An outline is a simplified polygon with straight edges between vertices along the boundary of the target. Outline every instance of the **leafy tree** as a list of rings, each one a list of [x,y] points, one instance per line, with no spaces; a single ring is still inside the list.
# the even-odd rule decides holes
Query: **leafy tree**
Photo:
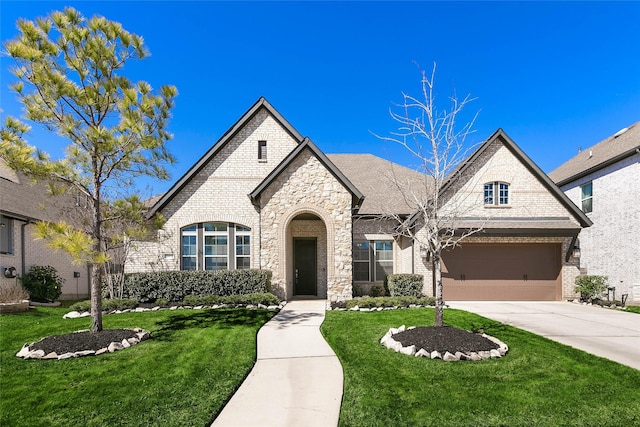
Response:
[[[126,31],[120,23],[98,16],[87,19],[72,7],[32,21],[21,18],[17,23],[18,37],[5,43],[6,52],[15,62],[14,73],[18,80],[12,87],[24,108],[24,117],[67,139],[69,143],[64,157],[56,160],[26,143],[24,136],[29,127],[15,118],[8,117],[1,131],[0,154],[9,166],[37,179],[52,182],[52,191],[75,191],[87,198],[86,231],[64,221],[39,225],[38,234],[53,246],[67,251],[77,260],[90,263],[92,332],[102,330],[101,290],[102,266],[107,260],[104,231],[115,216],[105,216],[103,209],[110,214],[118,211],[121,215],[127,209],[117,209],[120,190],[132,187],[135,176],[150,176],[167,180],[168,174],[165,165],[175,161],[165,147],[171,136],[166,129],[177,91],[174,86],[162,86],[157,95],[145,81],[132,82],[121,73],[127,61],[142,59],[149,55],[141,37]]]
[[[435,292],[435,326],[443,326],[443,309],[442,252],[457,246],[466,238],[483,230],[482,226],[463,229],[457,226],[469,207],[464,200],[471,195],[454,192],[457,182],[462,177],[456,172],[466,158],[471,148],[467,144],[467,137],[472,133],[477,113],[466,123],[458,124],[462,109],[474,100],[469,95],[461,99],[454,96],[449,97],[450,104],[448,109],[440,109],[437,104],[434,89],[436,65],[429,76],[421,69],[421,92],[418,97],[404,93],[402,102],[390,111],[392,119],[398,123],[398,130],[387,136],[377,136],[383,140],[399,144],[407,150],[419,164],[417,169],[423,176],[418,182],[402,182],[393,176],[394,183],[400,191],[407,205],[411,207],[414,214],[408,217],[391,212],[382,216],[400,225],[396,229],[396,235],[410,237],[427,255],[426,259],[430,260]]]

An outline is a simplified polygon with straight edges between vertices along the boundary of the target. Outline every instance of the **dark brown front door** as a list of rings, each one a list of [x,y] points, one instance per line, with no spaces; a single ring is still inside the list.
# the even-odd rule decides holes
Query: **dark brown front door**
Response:
[[[293,246],[294,252],[294,295],[317,295],[317,266],[316,257],[317,251],[315,238],[294,238]]]

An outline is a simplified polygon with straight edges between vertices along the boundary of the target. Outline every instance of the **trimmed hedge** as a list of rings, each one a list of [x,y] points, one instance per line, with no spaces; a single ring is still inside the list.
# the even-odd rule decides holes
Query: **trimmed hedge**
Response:
[[[385,288],[388,295],[392,297],[403,296],[415,297],[417,298],[422,296],[423,280],[423,275],[417,274],[391,274],[386,277],[385,284]]]
[[[357,306],[361,308],[394,307],[408,307],[412,305],[431,306],[435,305],[435,298],[431,297],[419,297],[400,296],[396,297],[368,297],[358,298],[346,301],[345,308],[349,309]]]
[[[271,271],[254,269],[244,270],[192,271],[174,271],[126,274],[123,298],[131,298],[143,303],[154,302],[159,299],[170,301],[183,301],[185,297],[190,295],[201,296],[216,295],[220,296],[241,295],[260,293],[266,293],[271,291]]]
[[[184,305],[193,306],[218,304],[239,305],[256,305],[261,304],[267,306],[279,305],[280,301],[273,293],[255,293],[253,294],[236,295],[226,296],[218,296],[214,295],[204,296],[197,296],[191,295],[184,298],[183,303]]]

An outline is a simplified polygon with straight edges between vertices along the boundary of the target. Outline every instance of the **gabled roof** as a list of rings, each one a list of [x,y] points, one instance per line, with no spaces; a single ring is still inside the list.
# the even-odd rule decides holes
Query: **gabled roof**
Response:
[[[147,214],[149,218],[169,203],[175,195],[179,193],[204,166],[221,150],[225,147],[230,140],[262,109],[266,109],[283,128],[299,143],[303,141],[303,137],[264,97],[260,97],[257,102],[244,113],[237,122],[226,131],[222,136],[192,167],[165,193],[159,198]]]
[[[550,178],[554,180],[558,186],[562,186],[592,173],[633,155],[640,152],[640,122],[635,123],[600,142],[588,149],[582,151],[553,171],[549,173]]]
[[[592,225],[591,221],[567,196],[522,150],[500,127],[473,153],[451,174],[449,179],[444,184],[441,190],[442,194],[451,186],[457,177],[465,172],[494,142],[498,141],[502,143],[546,188],[574,217],[579,222],[582,227],[588,227]]]
[[[406,199],[414,193],[422,194],[426,191],[427,183],[430,178],[417,171],[370,154],[330,154],[326,155],[366,197],[358,213],[362,215],[377,215],[384,214],[390,211],[395,214],[406,215],[412,214],[414,209]]]
[[[332,174],[346,189],[350,191],[354,199],[354,210],[359,209],[365,197],[348,178],[334,164],[309,138],[305,138],[253,191],[248,195],[255,204],[263,191],[306,149],[309,149],[313,154]]]

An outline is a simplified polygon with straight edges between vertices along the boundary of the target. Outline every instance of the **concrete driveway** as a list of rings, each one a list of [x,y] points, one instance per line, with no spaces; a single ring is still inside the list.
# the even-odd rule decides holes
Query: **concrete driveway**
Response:
[[[477,302],[467,301],[448,302],[450,307],[467,311],[543,336],[547,338],[617,362],[640,370],[640,315],[566,302],[525,302],[515,301],[497,302],[481,301]]]

